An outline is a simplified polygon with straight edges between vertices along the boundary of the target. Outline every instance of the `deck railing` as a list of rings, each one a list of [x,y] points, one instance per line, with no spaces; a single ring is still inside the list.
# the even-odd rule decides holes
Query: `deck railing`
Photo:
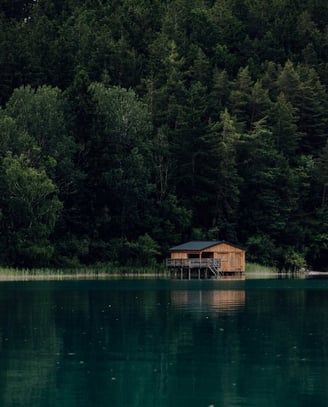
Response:
[[[179,259],[170,259],[172,258],[166,260],[167,267],[174,268],[190,268],[188,269],[197,268],[208,268],[213,267],[218,270],[221,266],[221,259],[201,258]]]

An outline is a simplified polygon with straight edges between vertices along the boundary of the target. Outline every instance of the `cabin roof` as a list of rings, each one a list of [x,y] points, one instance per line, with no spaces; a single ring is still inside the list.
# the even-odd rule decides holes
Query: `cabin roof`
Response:
[[[190,241],[170,248],[170,251],[199,251],[204,250],[213,246],[214,246],[227,242],[221,241]]]

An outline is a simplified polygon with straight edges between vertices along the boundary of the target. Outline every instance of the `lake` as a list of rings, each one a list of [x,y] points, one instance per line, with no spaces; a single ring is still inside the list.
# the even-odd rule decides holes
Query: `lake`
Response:
[[[284,279],[248,279],[241,281],[110,280],[0,282],[0,406],[5,407],[183,407],[259,407],[328,406],[328,280]]]

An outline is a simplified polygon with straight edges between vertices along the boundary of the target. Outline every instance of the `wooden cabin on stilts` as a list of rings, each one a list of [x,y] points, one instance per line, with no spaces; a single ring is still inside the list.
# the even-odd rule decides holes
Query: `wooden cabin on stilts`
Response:
[[[170,248],[170,257],[167,261],[167,266],[170,271],[173,278],[182,279],[218,279],[229,276],[239,277],[243,277],[245,272],[245,250],[242,248],[224,241],[192,241]]]

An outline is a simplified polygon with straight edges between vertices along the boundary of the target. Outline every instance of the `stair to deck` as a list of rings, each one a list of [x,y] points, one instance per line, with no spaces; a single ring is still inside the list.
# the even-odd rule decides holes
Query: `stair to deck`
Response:
[[[208,267],[211,272],[212,272],[216,279],[220,278],[223,274],[220,269],[221,269],[221,261],[222,260],[218,259],[214,261],[213,264],[209,265]]]

